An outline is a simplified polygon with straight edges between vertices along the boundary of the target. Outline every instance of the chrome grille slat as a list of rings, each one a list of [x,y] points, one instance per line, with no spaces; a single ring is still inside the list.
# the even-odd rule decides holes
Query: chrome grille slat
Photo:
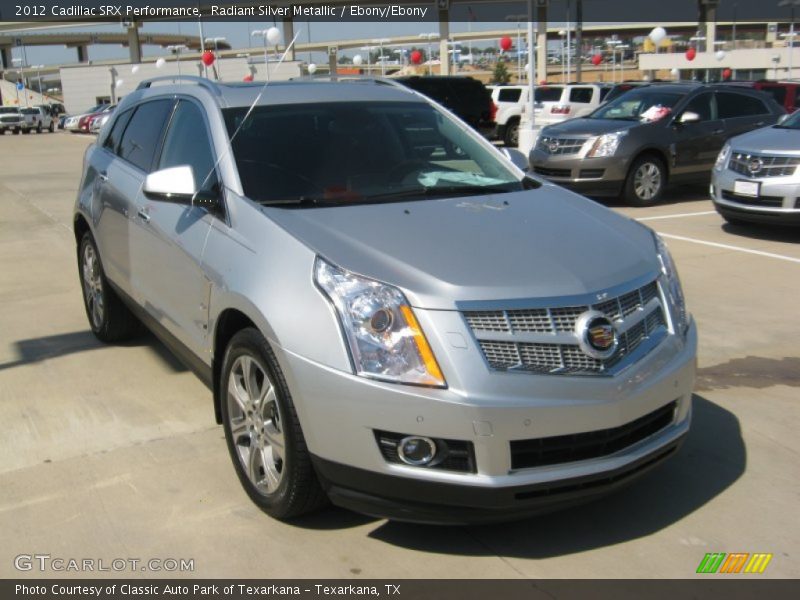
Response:
[[[464,317],[477,340],[485,359],[492,369],[520,371],[543,374],[601,374],[618,365],[646,340],[666,333],[666,320],[657,282],[653,281],[636,289],[596,304],[545,308],[479,311],[463,311]],[[589,309],[600,311],[619,326],[618,350],[611,358],[604,360],[593,358],[582,351],[574,331],[577,319]]]
[[[586,138],[563,138],[548,136],[540,136],[537,142],[537,149],[552,155],[566,155],[578,153],[587,140]]]
[[[760,178],[768,177],[787,176],[793,175],[800,164],[800,157],[765,155],[733,151],[729,160],[728,168],[733,171],[749,177]],[[760,169],[755,172],[752,171],[750,166],[752,161],[759,161]]]

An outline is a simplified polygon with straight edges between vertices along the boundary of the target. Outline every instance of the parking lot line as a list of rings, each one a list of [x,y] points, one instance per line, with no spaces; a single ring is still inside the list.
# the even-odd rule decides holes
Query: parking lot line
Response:
[[[735,246],[691,238],[677,235],[658,232],[661,237],[694,243],[751,254],[792,262],[800,264],[800,258],[793,257]]]
[[[635,220],[640,221],[646,221],[666,219],[681,218],[686,217],[706,215],[712,214],[716,214],[716,211],[712,210],[710,211],[705,211],[685,213],[673,214],[639,218]]]

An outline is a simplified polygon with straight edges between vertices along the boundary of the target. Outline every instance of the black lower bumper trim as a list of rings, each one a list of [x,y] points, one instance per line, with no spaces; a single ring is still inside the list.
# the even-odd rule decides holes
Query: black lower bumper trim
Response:
[[[338,506],[371,516],[409,522],[457,525],[509,521],[561,509],[599,497],[627,484],[675,453],[683,441],[681,437],[651,454],[618,469],[581,477],[544,483],[510,487],[492,488],[431,482],[377,473],[344,465],[311,456],[321,482],[332,502]]]
[[[784,226],[796,226],[800,225],[800,212],[787,213],[769,212],[743,208],[741,209],[715,203],[715,208],[723,217],[760,224]]]

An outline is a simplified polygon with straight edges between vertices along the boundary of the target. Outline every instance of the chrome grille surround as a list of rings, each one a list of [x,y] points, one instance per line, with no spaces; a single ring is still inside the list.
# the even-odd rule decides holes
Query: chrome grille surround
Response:
[[[668,319],[658,280],[652,277],[647,282],[609,298],[604,294],[592,296],[596,303],[492,310],[461,310],[467,324],[490,369],[498,371],[515,371],[542,374],[585,375],[613,375],[635,359],[631,356],[638,350],[646,354],[668,334]],[[589,309],[602,312],[615,324],[618,337],[618,348],[614,355],[604,360],[591,357],[580,348],[575,328],[578,318]]]
[[[548,136],[540,136],[537,141],[536,148],[539,150],[551,155],[564,155],[577,154],[588,140],[588,138],[563,138]]]
[[[749,153],[738,151],[733,151],[729,159],[728,168],[733,171],[752,178],[762,178],[784,176],[792,176],[800,165],[800,157],[794,156],[785,156],[763,155],[755,153]],[[752,170],[754,166],[758,166],[756,170]]]

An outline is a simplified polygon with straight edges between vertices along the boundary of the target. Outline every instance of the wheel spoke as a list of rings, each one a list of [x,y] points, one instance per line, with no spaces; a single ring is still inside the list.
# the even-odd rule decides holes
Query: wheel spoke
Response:
[[[283,459],[285,455],[285,444],[284,435],[272,420],[265,422],[263,431],[266,441],[272,449],[277,458]]]
[[[258,397],[258,387],[256,379],[256,375],[258,368],[251,357],[243,357],[242,360],[244,386],[250,403],[254,404]]]
[[[249,453],[247,459],[247,473],[251,482],[258,486],[260,482],[260,476],[259,467],[263,462],[263,457],[261,449],[257,446],[251,438],[251,443],[249,447]]]
[[[236,370],[234,369],[229,378],[228,387],[228,391],[229,399],[233,399],[235,403],[242,415],[246,414],[249,403],[247,398],[245,397],[246,393],[241,387],[237,380],[238,380]]]

